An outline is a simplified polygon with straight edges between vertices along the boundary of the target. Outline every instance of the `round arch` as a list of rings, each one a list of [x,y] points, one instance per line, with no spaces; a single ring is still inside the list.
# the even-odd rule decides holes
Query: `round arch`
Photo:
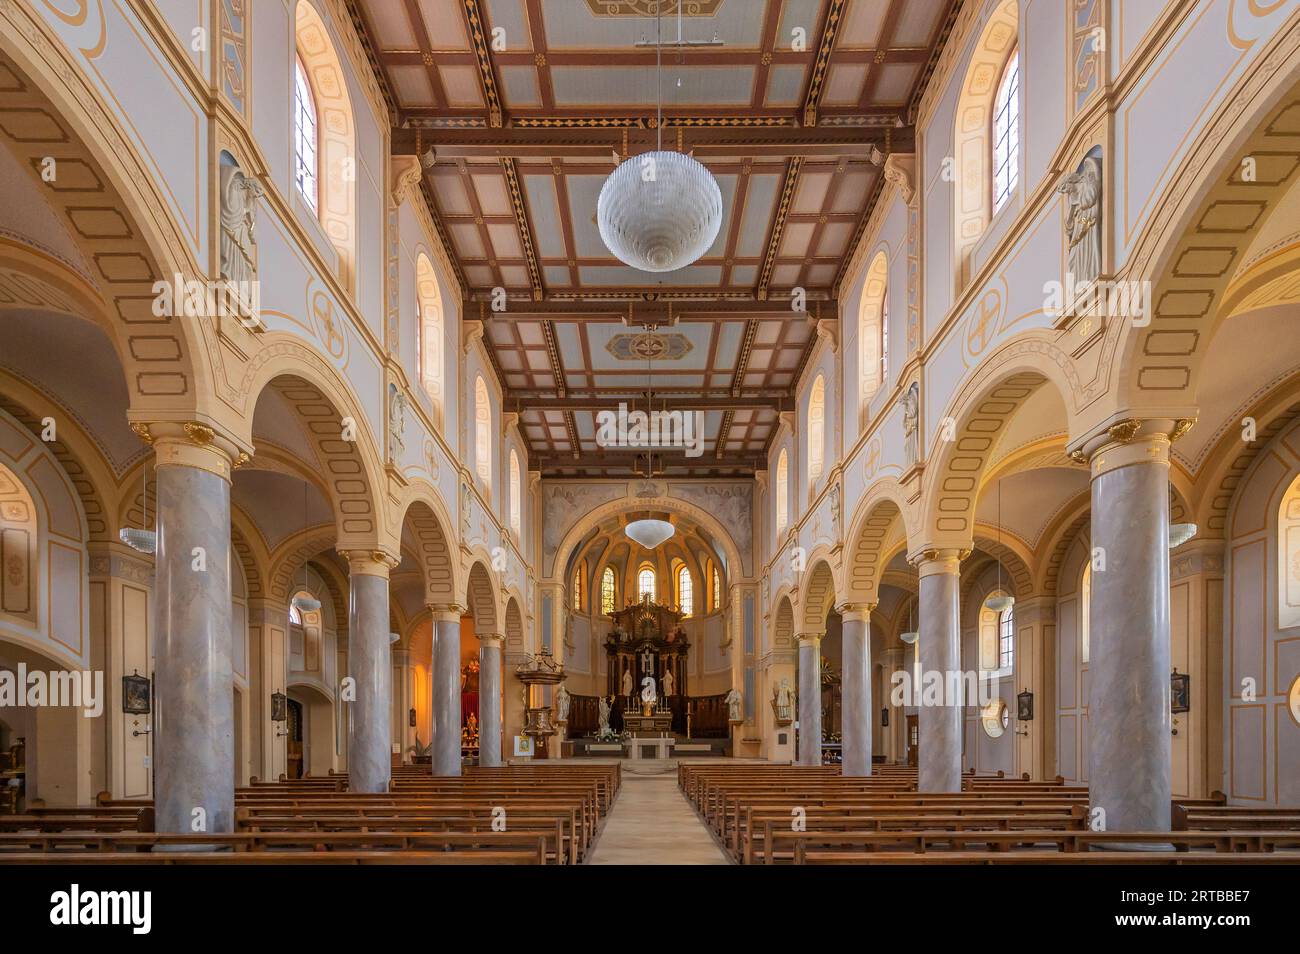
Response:
[[[912,535],[908,525],[909,506],[902,486],[892,478],[882,478],[873,484],[858,503],[846,540],[847,548],[842,585],[846,601],[872,603],[878,602],[880,578],[892,550],[901,539],[904,545]]]
[[[452,542],[454,538],[448,529],[452,524],[435,489],[421,478],[409,485],[405,498],[397,507],[399,536],[409,536],[412,547],[418,554],[425,584],[425,605],[444,605],[456,603],[460,589],[457,579],[457,562],[453,556]]]
[[[1201,371],[1213,337],[1231,309],[1224,306],[1229,285],[1253,239],[1295,179],[1300,165],[1300,138],[1295,131],[1300,109],[1300,60],[1295,55],[1296,31],[1280,30],[1270,49],[1259,53],[1254,63],[1223,101],[1161,196],[1152,206],[1156,210],[1133,248],[1130,272],[1151,282],[1149,320],[1139,327],[1133,322],[1114,322],[1107,335],[1100,366],[1112,368],[1113,405],[1100,409],[1102,413],[1148,408],[1177,409],[1177,417],[1194,417]],[[1244,177],[1249,157],[1255,157],[1253,177]]]
[[[1043,385],[1054,387],[1066,410],[1065,430],[1071,431],[1076,409],[1077,381],[1068,357],[1046,342],[1039,333],[1032,332],[1012,339],[991,355],[954,396],[943,418],[929,426],[932,433],[918,531],[918,546],[968,549],[972,538],[975,508],[997,440],[1006,425]]]
[[[467,576],[466,593],[466,605],[469,613],[474,619],[475,633],[481,636],[501,633],[499,618],[497,591],[490,572],[482,561],[476,560],[471,567]]]
[[[321,464],[320,474],[335,514],[339,549],[378,550],[395,543],[388,538],[379,489],[384,486],[382,463],[378,456],[379,443],[370,430],[364,409],[340,374],[306,344],[286,334],[275,335],[248,366],[240,390],[245,396],[242,437],[249,446],[253,444],[252,431],[256,404],[267,388],[273,388],[298,417]]]
[[[598,506],[575,521],[566,532],[555,552],[550,568],[550,582],[564,584],[563,575],[576,547],[580,545],[597,525],[615,515],[629,511],[646,511],[665,512],[686,517],[696,522],[707,531],[716,543],[721,545],[727,564],[727,579],[734,584],[749,576],[748,561],[743,559],[740,549],[730,534],[712,514],[700,507],[678,498],[660,496],[652,498],[638,498],[624,497]],[[739,568],[740,572],[735,572],[732,567]]]
[[[806,574],[799,601],[800,609],[800,634],[823,635],[826,631],[827,616],[835,604],[836,596],[834,573],[829,563],[823,558],[814,556],[809,559],[809,570]]]
[[[888,280],[888,256],[883,249],[876,252],[866,271],[858,312],[859,408],[861,423],[866,425],[869,403],[884,385],[882,358],[882,328],[887,309],[886,300]]]
[[[125,372],[132,420],[190,420],[204,416],[204,401],[214,394],[212,373],[206,362],[208,323],[152,314],[155,282],[202,276],[195,254],[200,241],[195,224],[177,222],[150,169],[125,135],[116,116],[104,109],[100,95],[81,70],[55,67],[54,60],[33,45],[33,38],[44,37],[44,25],[20,6],[10,6],[10,15],[30,20],[30,28],[0,30],[0,63],[11,77],[0,95],[0,104],[10,116],[39,117],[39,121],[0,134],[21,165],[32,171],[33,181],[95,271],[85,277],[11,242],[0,243],[0,267],[24,272],[75,305],[69,313],[92,317],[106,330]],[[38,179],[46,158],[53,158],[72,187],[50,190]],[[101,7],[88,11],[87,30],[98,30],[101,45],[108,31]]]

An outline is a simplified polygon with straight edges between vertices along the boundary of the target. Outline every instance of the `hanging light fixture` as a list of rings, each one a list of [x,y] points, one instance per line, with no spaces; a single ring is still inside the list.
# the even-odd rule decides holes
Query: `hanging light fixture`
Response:
[[[1171,525],[1169,529],[1169,549],[1173,550],[1192,539],[1198,533],[1198,525],[1194,523],[1177,523]]]
[[[915,602],[909,606],[909,630],[901,633],[899,637],[902,642],[909,645],[913,645],[918,642],[919,633],[914,627],[913,612],[915,608]]]
[[[717,181],[707,168],[689,155],[662,149],[663,120],[661,74],[662,22],[657,13],[656,80],[658,93],[656,149],[620,163],[603,185],[597,204],[597,223],[602,240],[612,254],[627,265],[648,272],[668,272],[694,263],[710,248],[718,235],[722,217],[722,197]]]
[[[390,645],[400,642],[401,637],[399,633],[395,632],[390,632]]]
[[[291,606],[301,614],[319,611],[322,603],[306,592],[308,584],[307,564],[304,560],[302,590],[291,599]],[[308,497],[309,489],[307,484],[304,480],[304,527],[306,527],[308,519]]]
[[[625,530],[626,536],[643,547],[652,550],[670,538],[675,534],[675,527],[667,521],[654,518],[644,518],[627,523]]]
[[[983,605],[988,609],[999,615],[1010,609],[1015,603],[1014,597],[1009,595],[993,596],[987,598]],[[999,478],[997,485],[997,525],[996,534],[999,548],[1001,548],[1000,534],[1002,517],[1001,500],[1001,479]],[[1002,586],[1002,566],[1000,558],[996,558],[999,590]]]
[[[119,539],[126,545],[140,552],[147,554],[155,554],[157,546],[156,532],[148,529],[147,467],[142,468],[143,474],[142,506],[143,510],[142,524],[140,528],[128,527],[121,528],[119,532]]]

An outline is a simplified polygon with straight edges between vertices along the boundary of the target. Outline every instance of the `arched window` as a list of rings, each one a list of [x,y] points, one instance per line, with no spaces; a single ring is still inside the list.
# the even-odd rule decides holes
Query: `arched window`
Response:
[[[638,572],[637,581],[637,594],[639,600],[655,601],[656,581],[654,569],[647,564],[642,566]]]
[[[441,417],[443,395],[442,391],[444,331],[440,291],[435,271],[427,255],[422,253],[417,257],[416,270],[417,293],[419,308],[419,320],[416,333],[416,370],[423,388],[433,402],[437,415]]]
[[[998,639],[998,668],[1004,670],[1011,670],[1014,665],[1014,607],[1009,607],[1002,612],[999,620]]]
[[[572,608],[576,611],[580,611],[583,607],[583,587],[585,572],[585,561],[575,568],[572,584]]]
[[[713,566],[711,571],[712,579],[712,599],[711,610],[715,611],[719,609],[721,604],[720,597],[720,575],[716,566]]]
[[[1014,194],[1019,169],[1019,99],[1009,94],[1012,79],[1017,93],[1020,79],[1016,51],[1019,28],[1019,0],[1000,0],[988,16],[972,50],[959,90],[954,114],[952,195],[953,199],[952,224],[953,275],[955,290],[961,293],[973,277],[975,253],[996,211],[995,194],[1004,197]],[[995,175],[998,157],[1006,158],[1000,182]],[[1007,134],[999,145],[994,134],[999,127]],[[999,114],[998,104],[1008,107]]]
[[[491,488],[491,415],[486,383],[481,375],[475,378],[475,458],[477,475],[487,488]]]
[[[601,586],[601,610],[604,615],[611,615],[615,609],[616,588],[615,575],[612,567],[607,566],[603,572]]]
[[[325,237],[338,255],[336,272],[344,287],[355,292],[357,249],[356,183],[359,178],[356,126],[350,99],[348,77],[332,41],[328,27],[311,0],[298,0],[295,15],[296,54],[293,79],[294,173],[299,192],[319,222]]]
[[[691,574],[686,565],[682,564],[678,569],[676,575],[677,601],[679,609],[684,616],[689,616],[693,614],[693,586]]]
[[[884,383],[887,375],[888,313],[887,291],[888,261],[884,251],[880,251],[873,257],[864,281],[859,312],[858,332],[859,342],[859,395],[864,426],[869,402]]]
[[[1290,486],[1283,497],[1278,514],[1278,611],[1277,616],[1279,629],[1300,625],[1300,476]]]
[[[1082,576],[1080,590],[1080,622],[1081,644],[1081,661],[1085,664],[1089,663],[1090,651],[1090,609],[1091,587],[1091,565],[1087,563]]]
[[[994,102],[992,142],[993,194],[993,209],[995,214],[1014,193],[1018,180],[1020,135],[1019,122],[1019,100],[1020,78],[1018,49],[1013,49],[1003,69]]]
[[[517,538],[521,538],[521,482],[519,461],[515,450],[511,449],[510,453],[509,476],[509,516],[511,528]]]
[[[824,460],[825,414],[825,378],[819,374],[815,380],[811,389],[808,412],[808,471],[809,493],[814,491],[816,483],[822,476]]]
[[[788,520],[788,459],[787,452],[784,447],[779,455],[777,464],[775,486],[776,520],[776,528],[778,537],[785,531]]]
[[[880,329],[880,379],[882,387],[888,377],[889,343],[889,308],[888,287],[887,284],[882,299]]]
[[[318,121],[315,100],[301,57],[295,55],[294,109],[295,183],[302,197],[313,211],[318,210],[318,167],[317,163],[318,147]]]

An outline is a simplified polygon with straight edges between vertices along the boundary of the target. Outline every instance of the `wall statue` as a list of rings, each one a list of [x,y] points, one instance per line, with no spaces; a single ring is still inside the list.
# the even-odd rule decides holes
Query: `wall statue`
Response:
[[[565,686],[561,685],[556,693],[557,709],[557,721],[562,723],[567,722],[570,709],[571,701],[570,694]]]
[[[736,688],[732,687],[727,694],[726,699],[729,711],[729,721],[736,723],[743,722],[742,705],[742,696]]]
[[[388,455],[391,460],[398,461],[404,449],[404,435],[407,400],[403,392],[394,384],[390,384],[389,415],[389,432]]]
[[[221,228],[220,251],[220,275],[222,279],[235,283],[242,288],[256,278],[256,236],[255,232],[256,200],[264,195],[263,187],[256,180],[244,175],[236,164],[222,162],[220,169],[220,216]]]
[[[905,393],[903,399],[903,424],[905,443],[905,458],[908,469],[916,465],[919,459],[919,382],[913,381]]]
[[[1083,159],[1077,170],[1064,178],[1056,191],[1066,196],[1068,205],[1065,230],[1069,251],[1066,287],[1075,287],[1096,281],[1100,275],[1102,266],[1101,205],[1103,188],[1101,160],[1092,154]]]

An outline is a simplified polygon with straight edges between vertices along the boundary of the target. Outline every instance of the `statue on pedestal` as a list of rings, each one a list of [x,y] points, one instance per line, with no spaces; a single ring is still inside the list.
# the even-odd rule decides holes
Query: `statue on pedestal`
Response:
[[[671,670],[666,670],[662,680],[664,696],[669,697],[674,694],[675,685],[675,681]]]
[[[557,722],[563,723],[567,722],[571,703],[571,698],[567,688],[561,685],[558,690],[556,695],[557,707]]]
[[[732,687],[725,698],[729,709],[729,721],[736,723],[743,722],[742,705],[742,696],[736,688]]]
[[[611,713],[611,708],[610,704],[604,697],[600,697],[598,702],[599,720],[598,734],[603,737],[608,736],[611,732],[609,721]]]
[[[630,670],[625,669],[622,678],[621,683],[622,695],[627,696],[631,696],[633,692],[633,678]]]

